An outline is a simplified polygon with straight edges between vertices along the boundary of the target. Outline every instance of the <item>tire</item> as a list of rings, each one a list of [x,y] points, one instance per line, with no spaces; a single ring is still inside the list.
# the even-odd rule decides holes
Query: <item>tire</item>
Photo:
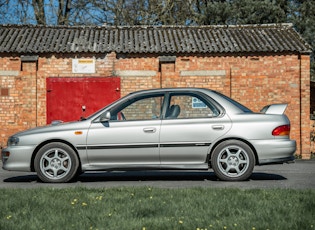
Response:
[[[240,181],[247,180],[251,176],[255,163],[255,159],[254,154],[252,150],[248,145],[243,142],[236,140],[229,140],[219,144],[214,150],[211,160],[212,167],[216,175],[220,180],[229,181]]]
[[[40,149],[35,157],[34,163],[35,169],[40,180],[44,182],[57,183],[69,182],[71,180],[76,176],[78,169],[79,165],[79,161],[77,155],[73,149],[69,146],[63,143],[56,142],[50,143],[44,146]]]

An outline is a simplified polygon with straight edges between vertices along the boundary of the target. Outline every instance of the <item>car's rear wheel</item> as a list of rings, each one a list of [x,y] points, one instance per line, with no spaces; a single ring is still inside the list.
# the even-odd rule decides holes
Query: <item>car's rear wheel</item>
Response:
[[[217,177],[222,180],[229,181],[240,181],[248,179],[251,175],[255,164],[255,159],[254,154],[252,150],[248,145],[243,142],[236,140],[229,140],[219,144],[214,150],[211,160],[212,167]]]
[[[69,146],[63,143],[56,142],[54,143],[50,143],[42,147],[38,152],[35,158],[34,164],[38,177],[44,182],[51,182],[55,183],[68,182],[75,177],[78,169],[79,163],[78,157],[73,149]]]

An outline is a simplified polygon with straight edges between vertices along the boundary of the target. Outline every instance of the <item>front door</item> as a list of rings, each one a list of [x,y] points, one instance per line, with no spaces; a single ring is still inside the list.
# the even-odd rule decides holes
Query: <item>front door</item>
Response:
[[[87,152],[90,165],[95,169],[100,168],[112,167],[119,168],[134,167],[138,169],[143,165],[147,167],[159,167],[160,163],[159,152],[159,142],[161,122],[161,110],[164,96],[160,94],[146,97],[136,98],[126,101],[110,111],[111,115],[111,119],[107,121],[96,121],[92,123],[88,133],[87,142]]]

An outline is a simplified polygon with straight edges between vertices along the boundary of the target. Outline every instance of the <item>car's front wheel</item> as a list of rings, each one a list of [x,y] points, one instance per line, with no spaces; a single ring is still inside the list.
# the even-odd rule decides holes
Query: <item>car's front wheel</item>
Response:
[[[78,169],[79,163],[78,157],[73,149],[69,146],[63,143],[56,142],[54,143],[50,143],[42,147],[38,152],[35,158],[34,164],[35,170],[39,178],[44,182],[51,182],[55,183],[68,182],[75,177]]]
[[[248,145],[243,142],[236,140],[229,140],[219,144],[214,150],[212,155],[211,160],[212,167],[217,177],[222,180],[229,181],[240,181],[248,179],[251,175],[255,164],[255,159],[254,154],[252,150]]]

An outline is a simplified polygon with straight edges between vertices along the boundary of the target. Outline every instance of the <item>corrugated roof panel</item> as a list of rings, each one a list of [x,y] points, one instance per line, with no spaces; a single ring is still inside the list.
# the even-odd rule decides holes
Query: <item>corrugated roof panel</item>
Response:
[[[152,30],[149,30],[147,34],[147,37],[149,45],[149,53],[153,53],[155,50],[155,48],[154,35]]]
[[[171,45],[172,41],[172,37],[170,37],[170,34],[168,29],[167,29],[165,30],[164,31],[164,35],[166,50],[167,53],[171,53],[173,52],[172,47],[172,43]]]
[[[189,39],[188,37],[187,30],[181,30],[181,37],[179,38],[181,41],[181,48],[183,49],[180,49],[186,51],[184,52],[189,52],[190,50],[190,44],[188,40]]]
[[[109,50],[113,49],[111,47],[113,46],[112,41],[116,41],[117,44],[119,40],[114,38],[115,33],[114,32],[116,31],[111,31],[105,30],[105,33],[104,30],[101,30],[104,35],[104,38],[102,44],[104,48],[102,51]]]
[[[216,40],[217,40],[218,43],[217,43],[219,47],[219,52],[221,53],[225,52],[224,53],[231,49],[226,42],[227,37],[224,34],[224,30],[223,30],[220,28],[217,32],[216,36],[217,35],[218,36]],[[234,50],[230,50],[233,52],[234,52]]]
[[[179,52],[178,51],[182,49],[181,30],[173,30],[174,41],[175,49],[175,53]]]
[[[264,44],[260,37],[260,35],[259,31],[255,31],[254,29],[251,29],[250,33],[251,35],[251,42],[253,43],[253,47],[258,50],[264,51],[266,50],[263,50]]]
[[[231,30],[227,30],[220,28],[218,32],[219,32],[219,38],[222,38],[218,40],[221,41],[220,48],[222,53],[223,52],[229,52],[230,49],[233,52],[235,52],[235,43],[234,45],[231,39],[231,35],[230,35],[232,31]]]
[[[233,47],[236,53],[237,52],[241,52],[242,50],[242,42],[240,38],[239,39],[240,32],[239,34],[239,30],[235,29],[234,30],[230,30],[228,31],[229,33],[229,37]]]
[[[33,51],[37,53],[38,52],[40,52],[40,48],[39,48],[42,43],[42,35],[44,31],[43,31],[39,29],[37,29],[35,33],[35,38],[33,42]]]
[[[194,53],[199,52],[198,46],[197,48],[198,41],[196,41],[194,36],[195,32],[195,30],[191,29],[188,30],[189,40],[187,41],[189,41],[191,49],[190,52]]]
[[[204,49],[207,48],[206,44],[205,44],[203,35],[199,29],[196,29],[195,34],[195,40],[198,41],[198,46],[197,44],[198,50],[202,51],[206,50]]]
[[[141,41],[139,40],[141,40],[140,31],[138,30],[131,30],[132,33],[131,34],[130,40],[132,45],[131,44],[129,51],[130,49],[130,51],[134,49],[137,53],[140,52],[141,52],[140,45]]]
[[[206,51],[209,52],[211,50],[215,53],[219,51],[219,49],[217,45],[217,41],[216,39],[217,37],[214,30],[207,30],[206,33],[208,37],[209,40],[205,41],[210,44],[208,45],[209,49]]]
[[[13,42],[14,42],[14,39],[11,38],[14,37],[14,33],[16,33],[16,31],[14,30],[1,30],[0,35],[1,33],[0,40],[3,41],[3,46],[1,43],[1,47],[2,46],[4,51],[2,52],[6,52],[9,51],[11,47]]]
[[[24,52],[21,49],[21,44],[23,44],[23,40],[21,43],[22,36],[20,35],[22,34],[26,31],[16,30],[17,31],[14,37],[10,38],[15,42],[13,42],[11,47],[10,48],[10,49],[14,49],[15,51],[19,53],[20,52]]]
[[[159,32],[156,30],[152,30],[154,35],[154,39],[155,45],[154,45],[155,47],[154,52],[158,52],[157,53],[161,50],[161,43],[158,41],[160,41],[159,36]]]
[[[296,31],[292,30],[293,31],[289,31],[289,33],[283,33],[283,35],[284,39],[289,40],[290,40],[290,43],[287,43],[289,49],[292,49],[303,50],[303,46],[305,45],[305,41],[303,45],[303,39],[301,37]],[[302,40],[302,44],[301,42]]]
[[[163,31],[159,30],[157,30],[156,39],[157,44],[159,44],[159,51],[162,53],[164,53],[166,49],[165,48],[165,43],[164,38]]]
[[[252,50],[259,50],[259,47],[256,46],[253,41],[252,35],[254,32],[250,29],[246,31],[247,32],[241,30],[237,30],[239,31],[242,36],[243,34],[244,39],[242,40],[242,44],[244,48],[244,49],[246,52],[250,52]]]

